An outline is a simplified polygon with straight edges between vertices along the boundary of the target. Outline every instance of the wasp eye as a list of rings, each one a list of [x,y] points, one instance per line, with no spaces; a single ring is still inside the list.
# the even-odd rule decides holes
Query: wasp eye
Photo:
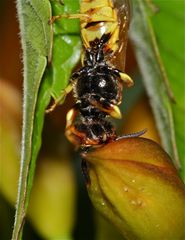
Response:
[[[87,65],[91,65],[93,62],[93,55],[89,50],[88,48],[86,51],[84,63]]]
[[[104,60],[104,56],[102,48],[101,47],[97,54],[96,59],[97,62],[99,62]]]

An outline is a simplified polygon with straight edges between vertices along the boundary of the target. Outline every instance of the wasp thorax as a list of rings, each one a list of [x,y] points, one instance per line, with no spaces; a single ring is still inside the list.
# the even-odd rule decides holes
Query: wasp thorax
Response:
[[[71,84],[76,102],[74,107],[67,116],[66,133],[67,138],[73,143],[77,145],[97,145],[107,143],[116,139],[116,135],[115,130],[110,122],[106,121],[108,117],[121,118],[121,113],[118,106],[121,102],[122,96],[122,87],[124,82],[127,86],[131,86],[133,83],[129,76],[115,68],[110,63],[113,56],[117,51],[120,45],[119,41],[120,23],[117,11],[112,1],[103,1],[100,5],[99,1],[94,0],[90,1],[84,1],[82,0],[80,12],[81,35],[84,48],[82,62],[83,67],[73,74],[72,77]]]

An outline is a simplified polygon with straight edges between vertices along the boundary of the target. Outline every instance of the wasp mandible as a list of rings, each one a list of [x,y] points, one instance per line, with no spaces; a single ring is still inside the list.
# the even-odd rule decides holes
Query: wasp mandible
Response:
[[[81,36],[84,48],[82,55],[82,67],[77,71],[72,74],[69,84],[63,92],[63,98],[70,92],[73,91],[75,102],[74,107],[67,113],[65,134],[69,141],[78,146],[86,147],[93,146],[98,146],[118,139],[115,128],[107,119],[109,116],[120,119],[122,117],[118,106],[119,106],[122,100],[122,95],[123,85],[129,87],[133,85],[133,80],[125,73],[115,67],[116,58],[124,47],[126,50],[127,33],[129,22],[129,3],[125,0],[119,1],[119,6],[117,1],[109,0],[81,0],[80,5],[80,14],[65,14],[58,16],[53,16],[49,23],[51,23],[58,19],[64,17],[71,18],[79,18],[80,20]],[[143,134],[141,133],[131,134],[134,137]]]

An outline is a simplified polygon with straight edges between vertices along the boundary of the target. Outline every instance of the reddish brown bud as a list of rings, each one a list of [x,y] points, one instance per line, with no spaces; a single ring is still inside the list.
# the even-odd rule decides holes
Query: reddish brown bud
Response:
[[[84,155],[88,166],[88,172],[90,179],[90,183],[87,187],[91,200],[95,206],[102,214],[116,225],[127,239],[140,239],[144,240],[155,239],[167,239],[176,240],[185,238],[185,216],[184,212],[185,208],[185,190],[184,185],[178,176],[176,170],[173,166],[169,157],[160,146],[150,140],[142,138],[127,138],[108,144],[103,147],[90,152]]]

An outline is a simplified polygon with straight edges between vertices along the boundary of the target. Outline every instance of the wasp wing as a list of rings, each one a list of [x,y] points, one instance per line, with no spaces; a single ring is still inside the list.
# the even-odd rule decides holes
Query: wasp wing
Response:
[[[118,19],[120,27],[119,40],[119,46],[118,50],[115,54],[113,59],[112,59],[111,63],[121,70],[124,71],[125,67],[126,56],[126,52],[128,37],[128,33],[129,25],[131,17],[131,4],[129,0],[113,0],[114,7],[117,9]]]

